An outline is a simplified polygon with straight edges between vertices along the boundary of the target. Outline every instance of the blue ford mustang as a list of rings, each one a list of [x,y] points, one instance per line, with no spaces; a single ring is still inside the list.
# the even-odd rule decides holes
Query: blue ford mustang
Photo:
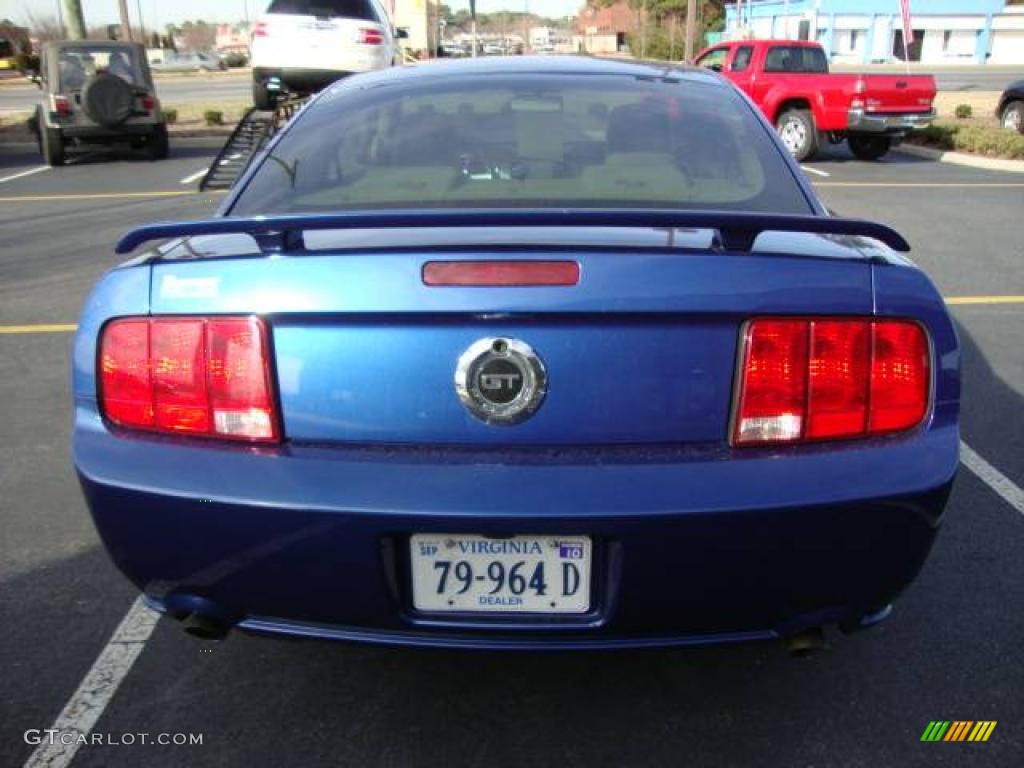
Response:
[[[74,351],[74,459],[92,515],[113,560],[154,606],[203,637],[230,630],[398,644],[493,648],[596,648],[687,644],[801,636],[831,624],[850,630],[877,622],[920,570],[936,534],[958,462],[959,356],[955,332],[940,296],[926,276],[902,255],[907,242],[882,224],[831,217],[751,102],[714,73],[601,60],[529,58],[451,63],[351,77],[314,98],[261,153],[211,220],[156,224],[126,234],[117,250],[160,242],[102,278],[85,306]]]

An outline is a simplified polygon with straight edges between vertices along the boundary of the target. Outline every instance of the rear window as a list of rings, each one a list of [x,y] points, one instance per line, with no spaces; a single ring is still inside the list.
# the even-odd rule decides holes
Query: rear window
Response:
[[[325,96],[300,115],[248,183],[231,212],[236,215],[391,208],[532,207],[670,207],[807,213],[812,211],[771,136],[732,88],[683,80],[647,80],[630,76],[478,75],[471,77],[417,78],[407,83],[388,82],[361,90],[353,81]]]
[[[764,68],[766,72],[811,73],[823,74],[828,72],[828,63],[823,50],[819,47],[789,46],[772,47],[767,54]]]
[[[378,20],[370,0],[274,0],[268,9],[267,13],[304,15],[315,16],[320,18],[337,17],[353,18],[374,21]]]

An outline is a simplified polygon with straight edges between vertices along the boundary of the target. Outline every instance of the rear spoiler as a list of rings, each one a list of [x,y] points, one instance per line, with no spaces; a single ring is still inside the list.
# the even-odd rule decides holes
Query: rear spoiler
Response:
[[[759,234],[770,231],[871,237],[900,252],[908,252],[910,247],[906,240],[890,227],[869,221],[821,216],[739,212],[656,209],[551,209],[388,210],[322,214],[280,215],[248,217],[220,217],[206,220],[156,223],[131,230],[116,245],[117,254],[127,254],[143,243],[171,238],[223,234],[247,234],[253,236],[264,252],[276,252],[302,248],[301,233],[306,230],[491,227],[582,227],[708,229],[718,232],[720,245],[729,250],[750,251]]]

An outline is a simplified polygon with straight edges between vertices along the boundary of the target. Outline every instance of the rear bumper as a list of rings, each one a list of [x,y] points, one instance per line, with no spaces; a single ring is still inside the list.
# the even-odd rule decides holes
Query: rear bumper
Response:
[[[934,110],[922,113],[886,114],[868,113],[860,109],[849,110],[847,130],[851,132],[885,134],[903,134],[912,130],[927,127],[937,117]]]
[[[729,454],[720,450],[618,449],[608,452],[348,449],[302,446],[256,451],[173,440],[118,437],[108,432],[92,408],[78,404],[74,448],[76,466],[97,528],[114,561],[156,607],[180,618],[199,607],[242,629],[262,633],[395,644],[493,648],[598,648],[673,645],[765,639],[824,623],[856,623],[886,607],[914,579],[932,545],[957,465],[958,439],[954,410],[940,409],[930,429],[916,436],[843,448]],[[411,609],[405,551],[410,533],[433,532],[588,534],[596,542],[591,613],[569,619],[427,615]]]
[[[297,68],[261,68],[253,68],[253,77],[256,82],[266,82],[276,78],[286,89],[302,94],[313,93],[323,89],[332,83],[363,70],[353,69],[349,71]]]
[[[97,126],[77,126],[73,125],[61,126],[61,133],[66,138],[80,139],[86,141],[126,141],[133,138],[151,136],[157,129],[158,123],[133,124],[125,124],[113,129]]]

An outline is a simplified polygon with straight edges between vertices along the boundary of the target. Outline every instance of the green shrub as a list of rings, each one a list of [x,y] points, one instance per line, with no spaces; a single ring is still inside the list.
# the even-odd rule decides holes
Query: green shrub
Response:
[[[999,128],[945,123],[939,122],[911,135],[914,143],[923,143],[944,150],[954,150],[996,157],[1024,160],[1024,135]]]
[[[960,104],[955,107],[955,117],[958,119],[970,119],[973,115],[973,110],[971,106],[967,104]]]
[[[223,125],[223,112],[216,110],[206,110],[203,115],[206,126],[216,126]]]
[[[177,122],[178,116],[178,110],[174,108],[165,108],[162,110],[166,121],[169,124],[173,124]]]
[[[232,52],[225,56],[224,61],[227,67],[232,68],[238,68],[246,66],[248,59],[244,54],[237,52]]]

